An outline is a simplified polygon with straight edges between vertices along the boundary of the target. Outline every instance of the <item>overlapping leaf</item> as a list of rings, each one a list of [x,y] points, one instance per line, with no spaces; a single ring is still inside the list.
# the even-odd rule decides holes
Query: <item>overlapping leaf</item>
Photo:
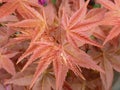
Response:
[[[34,4],[36,4],[37,7],[38,5],[35,3],[33,3],[32,5],[31,1],[25,0],[27,1],[21,0],[11,0],[7,1],[9,0],[5,1],[7,0],[3,1],[6,2],[5,4],[1,6],[0,10],[1,14],[0,12],[0,18],[3,17],[7,16],[15,12],[16,9],[20,15],[24,18],[26,19],[27,18],[33,18],[37,15],[33,15],[35,14],[31,12],[36,11],[34,9],[29,6],[33,6],[31,5],[36,6]]]
[[[30,55],[32,56],[30,58],[23,68],[23,70],[27,68],[26,67],[36,60],[40,58],[38,66],[34,76],[34,78],[31,85],[32,87],[33,85],[37,79],[43,72],[46,68],[47,69],[51,62],[52,63],[53,61],[53,65],[56,78],[56,89],[61,90],[62,88],[62,86],[65,80],[66,75],[68,71],[68,69],[72,70],[76,75],[82,77],[84,79],[83,75],[81,73],[80,67],[78,66],[84,67],[90,69],[98,70],[99,71],[103,72],[103,70],[98,67],[92,60],[89,56],[82,51],[80,51],[80,52],[75,49],[69,45],[70,44],[64,46],[63,49],[59,45],[57,46],[52,42],[47,42],[43,41],[45,42],[37,42],[36,44],[36,42],[31,45],[24,54],[20,58],[18,62],[19,62],[24,58]],[[77,54],[74,54],[75,53]]]
[[[99,45],[94,41],[89,38],[89,34],[86,35],[85,32],[86,30],[91,31],[89,30],[99,25],[100,23],[100,19],[102,19],[103,15],[105,12],[102,10],[94,10],[92,11],[98,12],[100,12],[96,14],[98,15],[93,14],[93,16],[89,16],[89,13],[88,16],[86,15],[87,11],[87,5],[89,1],[89,0],[83,5],[83,7],[81,8],[72,15],[70,19],[69,20],[67,16],[64,12],[63,14],[62,21],[63,28],[66,32],[66,35],[68,42],[73,43],[71,44],[77,47],[76,41],[77,43],[78,41],[84,44],[85,43],[100,47],[100,45]],[[99,15],[99,17],[96,16]]]
[[[5,54],[3,53],[3,49],[1,47],[0,52],[0,68],[2,68],[6,70],[6,71],[12,75],[15,75],[16,71],[15,70],[14,64],[12,62],[10,58],[11,58],[17,54],[18,53],[11,53]]]
[[[120,5],[118,4],[120,4],[119,0],[114,0],[114,4],[112,1],[106,0],[107,1],[102,0],[98,0],[98,2],[102,4],[103,6],[109,10],[106,14],[104,20],[103,19],[103,24],[107,25],[105,24],[110,25],[114,25],[113,30],[112,28],[108,35],[106,39],[105,40],[104,44],[105,44],[109,41],[116,37],[120,34],[119,29],[120,29],[119,24],[120,19],[119,21],[120,17],[120,12],[119,14]],[[110,21],[112,22],[109,22]]]
[[[62,90],[65,83],[66,77],[69,70],[73,71],[75,75],[80,77],[85,80],[84,76],[82,75],[82,71],[80,67],[100,71],[101,78],[104,85],[105,90],[110,90],[113,78],[113,67],[116,71],[120,71],[119,65],[120,63],[117,56],[114,56],[105,52],[101,56],[98,62],[100,63],[101,67],[97,66],[90,56],[83,51],[78,49],[79,46],[83,46],[85,43],[90,44],[94,46],[101,47],[98,43],[90,39],[90,37],[93,33],[98,39],[105,40],[105,36],[102,31],[97,25],[103,24],[116,25],[110,32],[104,43],[104,44],[115,37],[119,35],[119,19],[120,13],[119,15],[120,0],[114,0],[114,2],[107,0],[106,1],[102,0],[97,0],[108,9],[108,12],[105,16],[104,20],[101,24],[101,21],[106,11],[102,8],[87,10],[87,6],[90,0],[85,1],[81,0],[76,1],[72,0],[72,4],[70,4],[69,0],[61,0],[57,2],[62,2],[61,7],[55,6],[50,3],[45,7],[40,6],[42,5],[36,4],[37,0],[2,0],[5,2],[0,8],[1,13],[0,14],[0,18],[7,18],[4,16],[8,16],[12,14],[18,19],[14,22],[8,22],[0,21],[4,24],[9,28],[16,28],[15,38],[11,38],[10,44],[15,44],[16,42],[29,41],[29,45],[27,50],[21,55],[17,62],[17,63],[21,62],[20,65],[25,63],[20,61],[24,60],[26,57],[28,60],[22,69],[23,72],[27,68],[37,60],[38,65],[31,84],[30,87],[34,85],[33,89],[37,90],[38,88],[42,90],[50,90],[52,88],[56,90]],[[10,58],[14,56],[17,53],[12,53],[8,55],[1,52],[0,59],[0,68],[4,68],[9,73],[14,75],[15,71],[14,66]],[[32,77],[26,76],[21,78],[14,78],[7,82],[7,84],[29,85]],[[53,83],[55,83],[55,80],[51,79],[52,77],[48,75],[45,75],[47,70],[50,66],[54,72],[56,80],[56,86],[53,86]],[[0,33],[2,36],[5,34]],[[43,75],[42,79],[39,78]],[[62,13],[62,19],[60,18]],[[48,11],[50,9],[53,11]],[[35,66],[33,69],[35,70]],[[102,72],[106,72],[105,74]],[[74,7],[72,6],[77,5]],[[110,21],[107,20],[112,20]],[[6,46],[7,47],[10,45]]]
[[[103,50],[103,52],[99,52],[98,55],[93,55],[94,58],[96,62],[100,64],[101,68],[104,68],[102,69],[106,72],[104,73],[106,74],[100,73],[100,75],[103,85],[104,89],[106,90],[110,90],[112,86],[113,79],[114,75],[113,69],[119,72],[120,72],[120,67],[119,66],[120,64],[119,55],[118,55],[113,51],[109,51],[112,49],[107,49],[109,50]],[[98,53],[96,51],[93,53]]]

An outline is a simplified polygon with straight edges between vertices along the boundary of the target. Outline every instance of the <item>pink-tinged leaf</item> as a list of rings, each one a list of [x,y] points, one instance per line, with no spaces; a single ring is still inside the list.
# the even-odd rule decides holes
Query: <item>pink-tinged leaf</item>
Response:
[[[20,30],[21,33],[17,35],[18,36],[13,39],[11,39],[11,41],[7,44],[13,44],[23,42],[21,41],[31,40],[32,42],[36,40],[41,37],[41,36],[44,32],[45,29],[41,29],[38,27],[34,28],[36,29],[32,29]]]
[[[31,7],[26,5],[24,5],[26,8],[27,10],[28,8],[29,14],[30,12],[32,16],[33,14],[34,18],[35,18],[35,17],[41,21],[45,21],[44,20],[42,16],[38,11]],[[42,9],[42,8],[41,7],[41,9]]]
[[[14,65],[10,59],[6,56],[2,55],[0,58],[1,67],[3,68],[8,72],[13,75],[17,74],[16,73],[14,66]]]
[[[18,63],[24,59],[26,57],[33,53],[35,49],[37,49],[38,46],[36,45],[32,45],[30,46],[29,46],[25,53],[18,59],[17,63]]]
[[[54,76],[51,75],[53,74],[49,74],[48,76],[47,74],[48,81],[51,87],[55,90],[56,89],[55,82],[56,84],[56,80]]]
[[[71,84],[65,81],[64,83],[63,90],[73,90],[71,85],[69,85]],[[75,90],[76,90],[76,89],[75,88]]]
[[[81,72],[82,72],[78,64],[76,62],[75,63],[73,59],[70,59],[71,57],[66,58],[69,60],[67,60],[68,66],[70,69],[71,70],[73,71],[75,75],[83,79],[84,81],[85,79]]]
[[[110,30],[109,34],[105,40],[103,44],[104,45],[109,41],[116,37],[120,34],[120,27],[118,26],[114,26],[116,27],[113,27],[111,31]]]
[[[48,79],[44,77],[41,83],[42,85],[41,86],[41,90],[51,90],[51,87],[49,83],[48,84]],[[44,80],[44,78],[45,78],[45,79]]]
[[[76,26],[72,27],[71,30],[73,32],[77,32],[78,33],[84,31],[89,30],[99,25],[100,24],[100,20],[96,21],[91,21],[93,20],[88,21],[90,20],[86,20],[80,23],[76,24]]]
[[[41,59],[37,67],[37,69],[33,77],[32,84],[31,82],[30,89],[32,87],[37,80],[40,75],[45,71],[52,61],[53,58],[52,58],[48,56],[44,57],[46,58]]]
[[[83,88],[83,83],[80,83],[79,79],[76,79],[74,75],[71,77],[75,79],[71,80],[69,80],[68,85],[67,84],[68,89],[67,88],[63,90],[81,90],[83,89],[82,86]],[[69,87],[70,87],[70,88],[69,89]]]
[[[83,0],[79,0],[79,5],[81,9],[85,3],[85,1]]]
[[[17,9],[18,13],[24,18],[26,19],[30,19],[37,18],[43,21],[42,15],[36,10],[33,8],[27,5],[22,2],[18,3],[20,4]]]
[[[17,35],[18,36],[13,39],[10,39],[12,40],[8,43],[12,43],[10,44],[15,43],[19,43],[23,41],[30,40],[33,38],[35,30],[31,29],[33,30],[28,29],[26,30],[22,30],[24,31],[20,30],[21,33]]]
[[[93,45],[98,47],[102,47],[94,41],[90,39],[86,36],[81,34],[75,33],[74,34],[73,32],[69,34],[71,35],[69,36],[74,37],[74,39],[83,43],[85,43]]]
[[[119,19],[120,15],[118,11],[116,10],[111,11],[113,10],[110,11],[105,13],[104,19],[101,21],[101,24],[106,25],[119,25],[119,21],[120,21]]]
[[[35,31],[35,37],[34,35],[33,41],[35,41],[40,38],[43,33],[44,33],[46,29],[42,26],[38,27],[35,28],[36,33]],[[41,27],[42,27],[42,28],[41,29]]]
[[[35,17],[31,14],[32,13],[28,11],[24,6],[24,4],[20,3],[17,9],[17,12],[23,17],[21,18],[28,19],[34,18]]]
[[[77,50],[71,46],[70,45],[66,45],[64,49],[65,49],[65,51],[69,57],[69,60],[70,58],[73,62],[74,63],[77,65],[82,66],[80,67],[84,67],[90,69],[96,70],[101,72],[104,73],[104,71],[98,66],[96,64],[92,59],[91,57],[81,50]]]
[[[67,29],[68,23],[68,17],[63,8],[63,12],[62,16],[63,14],[62,19],[62,24],[65,29]]]
[[[49,74],[51,73],[46,73],[46,74],[39,78],[38,82],[37,80],[36,82],[32,89],[35,90],[50,90],[52,89],[50,88],[55,89],[55,78],[51,75]]]
[[[37,8],[42,7],[42,5],[41,7],[39,3],[38,5],[38,0],[31,0],[27,1],[23,1],[30,6]]]
[[[107,10],[106,10],[102,8],[95,8],[93,9],[92,9],[88,12],[86,16],[86,20],[96,21],[101,20],[102,20]]]
[[[114,0],[115,4],[119,7],[120,7],[120,0]]]
[[[32,65],[25,70],[26,71],[21,72],[17,72],[16,75],[15,75],[11,78],[5,81],[4,85],[5,83],[5,85],[10,84],[22,86],[27,86],[31,84],[31,81],[33,77],[33,74],[35,70],[34,70],[36,66],[35,64],[33,65]]]
[[[118,12],[114,11],[110,11],[106,13],[104,18],[101,22],[101,25],[115,25],[113,26],[118,25],[119,25],[119,16]]]
[[[18,21],[17,17],[12,15],[7,16],[2,18],[0,18],[0,22],[14,22]]]
[[[54,5],[49,3],[44,9],[46,19],[47,23],[47,24],[52,25],[53,24],[56,17],[56,13],[57,13],[55,9]]]
[[[116,55],[113,54],[113,55],[108,55],[109,60],[112,66],[116,71],[120,72],[120,60],[119,59],[120,57],[119,56],[116,56]],[[113,55],[115,55],[113,56]]]
[[[106,12],[105,17],[105,18],[109,18],[110,17],[111,18],[112,17],[116,19],[117,17],[119,21],[119,16],[120,16],[119,12],[116,10],[111,11],[113,10]]]
[[[44,54],[47,54],[47,52],[49,52],[51,50],[51,43],[50,42],[46,42],[44,41],[44,42],[41,41],[40,42],[31,42],[30,45],[24,54],[19,58],[17,63],[18,63],[21,61],[26,57],[30,55],[33,54],[33,56],[31,58],[33,60],[33,57],[35,59],[44,56]],[[34,55],[36,56],[39,56],[39,57],[34,57]],[[40,50],[43,50],[43,51],[40,51]],[[41,52],[39,53],[39,51]],[[34,53],[36,53],[35,55]],[[31,60],[30,63],[31,63]],[[40,55],[40,54],[42,54]],[[45,50],[45,51],[44,51]]]
[[[49,75],[46,75],[41,82],[41,84],[42,84],[40,88],[42,89],[40,90],[51,90],[51,88],[55,89],[55,79],[53,79],[53,77]]]
[[[66,34],[68,42],[70,42],[72,46],[77,47],[78,47],[77,40],[76,40],[71,36],[67,34],[67,36]],[[81,46],[85,43],[80,44],[82,45],[78,45]]]
[[[28,61],[23,68],[22,71],[24,71],[28,66],[29,65],[34,61],[39,58],[48,54],[48,53],[53,49],[48,46],[44,46],[42,47],[41,45],[41,47],[35,50]]]
[[[1,0],[4,2],[13,2],[15,0]]]
[[[115,25],[119,23],[115,21],[118,21],[114,19],[116,18],[112,17],[108,17],[106,18],[105,18],[101,21],[101,25]]]
[[[7,25],[7,26],[12,27],[19,27],[26,28],[30,28],[38,26],[41,26],[42,24],[43,23],[39,21],[41,20],[33,19],[26,19],[28,20],[24,20],[16,23],[8,24]]]
[[[66,32],[67,39],[69,43],[70,43],[75,47],[77,47],[86,43],[89,44],[100,47],[100,45],[99,45],[94,41],[89,38],[91,33],[92,33],[92,29],[99,25],[100,24],[100,20],[103,18],[103,14],[106,12],[101,10],[102,9],[98,10],[100,9],[93,11],[96,12],[100,12],[96,14],[98,15],[95,15],[95,12],[92,16],[88,14],[87,18],[86,15],[87,9],[86,5],[87,7],[87,5],[89,1],[90,0],[88,0],[83,7],[86,7],[86,9],[86,11],[82,10],[83,8],[80,9],[80,11],[78,10],[79,11],[74,14],[73,15],[70,19],[68,23],[67,20],[68,22],[67,17],[62,17],[63,19],[62,18],[62,23],[64,27],[63,28]],[[81,17],[80,21],[79,18],[79,17]],[[91,32],[86,31],[88,30]],[[82,13],[83,11],[84,13],[84,14]]]
[[[63,65],[61,61],[63,60],[61,60],[62,58],[61,57],[57,57],[57,59],[53,61],[54,69],[56,80],[56,90],[62,90],[62,87],[64,83],[68,70],[68,68],[64,65]]]
[[[11,90],[26,90],[25,86],[23,86],[13,85]],[[9,90],[9,89],[8,88],[8,90]]]
[[[11,58],[18,54],[18,52],[13,52],[11,53],[6,53],[6,56],[9,58]]]
[[[0,47],[5,45],[8,41],[9,35],[8,36],[6,28],[0,28]]]
[[[103,74],[104,73],[100,73],[101,79],[105,90],[110,90],[111,86],[112,86],[113,78],[113,71],[112,66],[109,61],[108,61],[106,57],[104,57],[104,61],[101,63],[101,67],[104,69],[105,73]]]
[[[77,12],[76,11],[70,19],[69,22],[69,28],[71,28],[72,27],[80,21],[83,20],[87,11],[87,6],[90,0],[87,0],[87,1],[82,8],[80,8]]]
[[[5,4],[0,7],[0,18],[7,16],[13,13],[17,7],[18,5],[18,1],[16,0],[12,1],[14,2],[9,2]]]
[[[8,80],[4,83],[7,84],[12,84],[20,86],[26,86],[30,85],[30,83],[32,79],[33,75],[29,75],[22,77]]]
[[[69,4],[69,0],[62,0],[60,3],[62,4],[60,5],[58,13],[60,17],[62,16],[64,9],[65,11],[65,12],[68,16],[72,14],[72,11]]]
[[[101,87],[101,83],[102,85],[100,78],[95,78],[97,79],[94,79],[90,81],[86,82],[87,86],[92,90],[95,90],[95,87],[99,87],[96,89],[101,90],[102,90],[103,87]]]
[[[96,0],[105,7],[110,10],[118,10],[118,8],[112,1],[108,0]]]
[[[94,35],[95,37],[104,41],[106,37],[106,36],[102,29],[98,27],[96,27],[93,33],[93,37]]]

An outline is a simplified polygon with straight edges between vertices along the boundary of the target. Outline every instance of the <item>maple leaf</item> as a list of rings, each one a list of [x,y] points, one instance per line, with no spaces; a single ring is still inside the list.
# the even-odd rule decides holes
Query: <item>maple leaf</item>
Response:
[[[51,71],[50,73],[47,69],[44,74],[43,76],[42,74],[41,78],[40,76],[38,81],[37,79],[37,81],[33,87],[32,89],[35,90],[40,90],[38,89],[45,90],[50,90],[52,89],[50,88],[55,89],[55,79],[53,75],[51,73]],[[46,85],[47,85],[47,86],[46,87]]]
[[[26,71],[21,72],[17,72],[16,75],[15,75],[10,79],[6,80],[4,84],[6,85],[11,84],[21,86],[26,86],[30,85],[32,80],[36,65],[37,64],[32,64],[32,65],[25,70]],[[55,78],[52,73],[54,73],[50,70],[52,69],[48,69],[43,72],[43,73],[38,79],[32,89],[35,90],[41,89],[42,90],[51,90],[51,88],[54,88],[55,90]]]
[[[25,7],[29,9],[25,11],[30,11],[28,12],[31,14],[29,14],[26,12],[24,13],[26,14],[31,18],[28,18],[20,22],[15,23],[11,24],[7,24],[7,26],[14,27],[24,27],[22,28],[26,27],[30,27],[31,29],[31,27],[40,26],[44,24],[45,24],[45,22],[44,18],[38,11],[33,8],[29,7],[31,6],[27,6]],[[44,12],[43,9],[42,12]],[[23,15],[24,15],[24,14],[20,13]],[[21,1],[21,3],[22,3],[22,2]],[[24,4],[24,3],[23,2],[23,4]]]
[[[21,33],[17,34],[16,33],[16,37],[11,39],[9,43],[8,44],[10,44],[10,43],[13,44],[18,43],[19,41],[19,43],[23,41],[30,40],[32,40],[33,39],[35,30],[31,29],[32,30],[29,29],[25,29],[27,30],[22,30],[18,31]]]
[[[1,18],[0,19],[1,24],[2,23],[9,22],[14,22],[18,21],[17,17],[13,15],[11,15]]]
[[[78,41],[84,44],[85,43],[100,47],[100,45],[99,45],[94,41],[89,38],[89,34],[88,33],[86,36],[85,31],[91,31],[89,30],[99,25],[101,20],[99,20],[103,18],[103,15],[105,12],[101,10],[94,10],[90,12],[93,13],[93,18],[91,13],[91,17],[89,13],[88,16],[86,15],[87,11],[87,7],[89,0],[84,4],[84,5],[71,16],[69,20],[68,17],[65,12],[64,10],[63,13],[62,20],[63,30],[67,31],[66,32],[66,36],[69,43],[70,42],[73,46],[77,47],[77,43],[75,42],[79,42]],[[95,12],[94,14],[93,11],[98,12],[100,13],[96,13],[100,16],[98,18],[96,14],[95,16]]]
[[[32,81],[33,74],[35,70],[34,70],[36,66],[34,63],[33,65],[32,65],[24,71],[22,72],[17,72],[16,75],[15,75],[11,78],[6,80],[4,83],[5,85],[12,84],[20,86],[26,86],[30,85],[31,79]]]
[[[39,39],[41,36],[46,30],[46,25],[47,27],[46,22],[45,15],[42,16],[38,11],[33,8],[30,9],[32,13],[32,16],[34,16],[33,19],[26,19],[15,23],[11,23],[7,24],[8,27],[12,27],[23,28],[26,30],[26,29],[30,30],[28,29],[34,29],[35,27],[35,32],[33,33],[35,33],[34,37],[35,35],[34,40],[35,40]],[[22,33],[26,33],[26,31],[22,31]],[[31,37],[30,33],[29,32],[29,37]],[[44,14],[44,10],[42,10],[43,12]],[[33,39],[32,37],[31,39]]]
[[[40,44],[40,45],[37,50],[37,48],[33,48],[33,47],[29,48],[22,57],[22,58],[18,59],[20,60],[18,61],[23,60],[21,59],[25,57],[27,56],[25,55],[28,55],[33,52],[34,51],[33,55],[30,57],[30,59],[23,68],[23,70],[30,64],[38,58],[40,57],[44,57],[42,58],[41,58],[36,72],[34,76],[34,81],[33,79],[31,87],[37,79],[39,75],[41,75],[42,72],[46,69],[47,69],[48,65],[52,62],[52,58],[54,61],[55,57],[54,59],[55,55],[54,57],[55,52],[57,52],[57,50],[54,51],[54,47],[48,44],[51,44],[47,42],[46,43],[44,42],[38,44]],[[62,88],[63,83],[64,79],[66,78],[60,77],[59,76],[60,73],[60,76],[62,74],[61,71],[64,71],[62,72],[65,73],[65,76],[64,76],[64,74],[62,76],[63,76],[65,77],[66,75],[65,71],[62,70],[63,69],[67,69],[65,68],[61,68],[61,64],[60,67],[57,61],[55,64],[55,67],[58,67],[58,71],[56,72],[56,69],[55,72],[58,73],[57,75],[56,73],[57,77],[56,75],[58,81],[57,84],[57,88],[60,88],[58,87]],[[63,80],[62,83],[61,80],[62,78]],[[60,86],[59,84],[61,82],[61,84]],[[32,51],[32,52],[30,51],[31,49]],[[43,45],[41,44],[43,43]],[[33,46],[35,47],[37,46]],[[61,78],[60,80],[59,78],[60,78]],[[44,45],[45,44],[47,45]]]
[[[93,58],[96,62],[97,63],[98,63],[105,72],[105,74],[101,73],[100,74],[101,79],[103,86],[105,90],[110,90],[112,86],[114,74],[113,69],[119,72],[120,72],[120,67],[119,66],[120,64],[119,55],[116,54],[115,51],[114,52],[111,48],[110,50],[111,47],[107,47],[107,48],[106,50],[104,46],[104,50],[103,48],[102,51],[96,51],[94,52],[94,51],[92,48],[93,51],[89,53],[95,53],[98,55],[96,55],[94,54],[93,57]]]
[[[100,63],[102,64],[100,64],[103,69],[104,69],[106,73],[104,74],[100,73],[100,76],[105,90],[110,90],[111,86],[112,86],[113,78],[113,73],[114,75],[113,71],[112,66],[108,60],[106,59],[109,59],[104,56],[104,58],[103,56],[104,60],[104,61]]]
[[[1,11],[0,15],[0,18],[7,16],[10,14],[12,14],[14,12],[18,5],[18,0],[14,0],[13,2],[7,2],[4,6],[3,4],[0,8],[0,13]]]
[[[20,43],[24,41],[28,41],[28,40],[32,41],[35,40],[36,36],[38,35],[39,29],[37,28],[33,29],[29,29],[19,30],[16,31],[15,37],[10,39],[6,46],[8,46]]]
[[[99,3],[103,5],[103,6],[109,10],[106,14],[104,19],[102,23],[102,24],[107,25],[105,24],[110,25],[114,25],[114,26],[109,33],[103,44],[103,45],[107,43],[109,41],[118,36],[120,33],[119,28],[120,30],[119,23],[120,15],[119,11],[120,7],[120,1],[118,0],[114,0],[114,2],[107,0],[106,1],[102,0],[98,0]]]
[[[12,78],[5,80],[4,85],[9,86],[12,88],[14,88],[14,90],[16,90],[17,87],[18,89],[19,90],[25,90],[25,87],[28,87],[31,83],[31,81],[33,77],[34,71],[35,73],[36,64],[35,63],[33,64],[24,71],[22,72],[17,72]],[[47,72],[47,74],[43,73],[44,74],[40,76],[36,82],[33,88],[31,89],[36,90],[38,90],[38,88],[41,89],[39,88],[44,86],[42,86],[43,84],[42,82],[40,85],[40,83],[42,80],[42,78],[43,80],[45,75],[47,77],[51,80],[52,79],[48,77],[48,74]],[[53,81],[50,82],[53,83]],[[49,83],[48,81],[47,85]],[[8,88],[7,86],[6,88]]]
[[[23,60],[24,58],[29,56],[30,54],[30,57],[28,61],[23,68],[22,71],[24,70],[37,59],[39,59],[39,63],[36,71],[33,78],[32,83],[30,87],[32,87],[35,82],[40,75],[47,69],[49,65],[53,62],[53,66],[55,74],[56,80],[56,88],[57,90],[61,90],[66,76],[69,69],[73,71],[76,75],[81,77],[84,79],[83,75],[81,74],[81,70],[79,66],[100,71],[102,72],[102,71],[92,60],[87,54],[82,51],[78,51],[69,45],[62,46],[55,42],[51,41],[50,37],[47,36],[47,40],[45,39],[44,38],[44,34],[41,33],[44,33],[44,26],[46,22],[43,17],[41,17],[40,13],[38,13],[35,9],[34,11],[37,18],[34,17],[34,19],[27,19],[20,22],[15,23],[11,24],[7,24],[7,26],[14,27],[27,28],[32,27],[30,28],[39,27],[35,33],[37,33],[31,42],[28,48],[24,54],[20,57],[17,63]],[[87,1],[87,3],[70,18],[69,23],[70,23],[69,26],[67,26],[71,29],[69,30],[78,31],[72,28],[76,28],[76,26],[80,26],[78,24],[78,22],[83,19],[87,10],[87,8],[86,7],[89,1]],[[100,19],[95,20],[96,17],[98,15],[93,15],[95,18],[92,18],[88,15],[90,18],[82,21],[80,25],[81,26],[80,30],[83,31],[87,31],[85,30],[90,29],[96,25],[95,23],[99,22]],[[84,32],[80,32],[82,36],[82,40],[81,38],[79,39],[78,37],[81,37],[79,34],[79,33],[73,32],[72,33],[72,37],[77,35],[76,39],[80,41],[81,40],[89,43],[93,45],[100,46],[95,43],[95,42],[91,40],[82,33]],[[24,41],[25,39],[24,34],[26,34],[26,31],[22,31],[23,34],[21,34],[23,39]],[[31,34],[27,33],[31,40]],[[21,39],[21,36],[19,36],[18,39]],[[63,21],[63,25],[65,22],[66,21]],[[101,16],[101,14],[97,14],[100,16]],[[92,21],[90,20],[94,20],[94,22]],[[72,25],[71,27],[70,25],[71,23]],[[72,49],[72,51],[70,50],[68,49]],[[66,19],[67,18],[63,17],[64,18]],[[75,52],[76,54],[76,55],[74,54]],[[90,27],[88,26],[91,25]],[[42,30],[43,32],[40,31]],[[78,20],[79,18],[80,20]],[[42,29],[41,27],[42,25]],[[82,26],[86,26],[84,27]],[[42,34],[42,38],[41,36]],[[88,62],[89,60],[89,64]],[[86,27],[87,26],[87,29]],[[61,45],[61,42],[60,43]],[[62,47],[64,48],[61,48]],[[79,59],[80,58],[82,59]]]
[[[80,67],[100,71],[101,78],[104,86],[105,90],[109,90],[111,86],[113,78],[113,67],[116,71],[120,71],[119,64],[119,59],[118,61],[119,56],[117,56],[112,53],[111,54],[106,51],[101,53],[103,53],[98,61],[101,67],[97,66],[90,56],[83,51],[77,48],[85,44],[90,44],[98,47],[102,47],[93,40],[90,39],[90,36],[93,35],[99,39],[104,40],[105,36],[102,31],[98,26],[105,15],[105,17],[101,24],[108,22],[109,25],[114,25],[114,26],[104,43],[108,42],[110,40],[119,35],[119,15],[120,0],[114,0],[115,2],[101,0],[97,0],[103,5],[110,11],[105,10],[101,8],[89,10],[88,11],[87,6],[90,0],[85,1],[81,0],[75,1],[75,0],[68,1],[70,0],[58,0],[58,2],[62,2],[60,7],[56,5],[48,4],[45,8],[39,5],[37,0],[3,0],[4,4],[0,8],[0,12],[1,23],[5,24],[9,28],[16,28],[15,38],[8,37],[11,35],[6,35],[0,31],[0,37],[2,37],[0,43],[2,45],[4,41],[10,38],[11,41],[7,44],[21,43],[23,41],[30,41],[27,49],[20,57],[17,62],[18,63],[28,57],[28,60],[22,69],[22,73],[23,77],[19,78],[20,77],[15,76],[6,83],[9,84],[16,84],[22,86],[27,85],[33,86],[33,90],[41,89],[44,90],[51,90],[51,88],[58,90],[63,90],[64,88],[66,77],[69,70],[73,71],[75,75],[80,77],[85,80],[83,73]],[[11,74],[15,74],[14,66],[10,58],[16,55],[16,53],[7,54],[1,51],[0,58],[0,68],[4,68],[8,72]],[[37,60],[38,65],[35,73],[32,80],[32,76],[33,72],[29,73],[30,77],[23,73],[29,65],[33,64]],[[55,75],[54,80],[51,75],[46,72],[50,65]],[[14,14],[15,18],[14,20],[5,20],[12,15],[10,14]],[[105,70],[106,74],[102,74]],[[61,12],[63,17],[61,19]],[[36,66],[32,68],[35,70]],[[16,47],[13,48],[17,51]],[[60,10],[62,8],[62,13]],[[111,21],[106,20],[112,20]],[[56,24],[57,21],[57,26]],[[5,26],[0,26],[3,27]],[[72,5],[71,2],[72,1]],[[56,82],[55,81],[56,78]],[[56,83],[56,87],[55,84]]]
[[[8,80],[5,81],[5,84],[12,84],[20,86],[26,86],[30,85],[30,83],[32,79],[33,75],[30,75],[26,76],[23,72],[24,76],[23,78],[23,76],[18,78],[19,77],[15,78],[12,78]],[[19,76],[17,74],[14,76]]]
[[[0,28],[0,47],[4,45],[8,42],[8,38],[10,36],[5,34],[8,34],[6,28]]]
[[[53,25],[55,21],[54,21],[56,17],[57,19],[57,12],[53,4],[49,4],[45,7],[44,8],[45,16],[47,24],[49,25]]]
[[[98,70],[99,71],[103,72],[92,60],[89,56],[82,51],[80,51],[80,52],[75,49],[69,45],[66,44],[62,49],[61,46],[57,45],[50,41],[51,42],[48,42],[49,38],[48,39],[46,43],[46,40],[44,41],[35,42],[31,44],[23,55],[19,58],[18,62],[19,62],[25,58],[26,57],[30,55],[31,55],[30,58],[23,68],[23,70],[22,71],[26,69],[26,67],[36,60],[36,59],[40,59],[38,64],[37,69],[34,75],[32,83],[30,87],[32,87],[35,82],[39,76],[43,73],[44,70],[48,68],[48,67],[53,61],[53,66],[55,74],[56,80],[56,88],[57,90],[61,90],[64,82],[65,80],[66,75],[68,71],[68,69],[72,70],[76,75],[82,77],[84,79],[83,75],[81,73],[81,68],[80,70],[79,66],[84,67],[90,69]],[[77,54],[74,54],[75,53]]]
[[[93,36],[94,36],[99,39],[103,41],[105,40],[106,36],[104,32],[100,27],[96,27],[94,33],[93,31]]]
[[[0,27],[0,47],[5,47],[6,45],[7,44],[8,44],[10,38],[9,37],[15,33],[15,31],[11,29],[9,29],[5,27]]]
[[[14,65],[11,60],[10,58],[11,58],[17,54],[16,52],[14,53],[7,53],[9,54],[6,53],[5,55],[4,50],[3,48],[0,48],[0,68],[4,68],[6,71],[12,75],[15,75],[16,71],[15,70]]]
[[[39,7],[37,3],[36,5],[36,2],[32,2],[27,0],[8,0],[10,1],[7,0],[3,2],[7,2],[5,4],[0,7],[0,13],[1,11],[0,16],[0,18],[7,16],[15,12],[16,9],[17,11],[22,17],[26,19],[29,18],[35,18],[36,16],[36,14],[35,16],[33,12],[35,11],[33,7],[32,9],[31,6]]]

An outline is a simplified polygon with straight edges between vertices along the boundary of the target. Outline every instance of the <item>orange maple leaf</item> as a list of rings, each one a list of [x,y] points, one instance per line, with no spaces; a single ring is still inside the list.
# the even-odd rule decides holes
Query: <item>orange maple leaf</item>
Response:
[[[120,15],[119,11],[120,7],[120,1],[118,0],[114,0],[114,2],[113,2],[109,0],[99,0],[97,1],[105,7],[105,8],[109,10],[106,14],[103,20],[102,24],[107,25],[105,24],[110,25],[114,25],[114,26],[109,33],[103,44],[103,45],[107,43],[109,41],[116,37],[120,34],[120,30],[118,29],[120,29],[119,25],[120,25],[119,23],[120,19]]]
[[[14,65],[11,60],[10,58],[11,58],[17,54],[16,52],[14,53],[4,53],[4,49],[2,48],[0,48],[0,68],[4,68],[6,71],[12,75],[15,75],[16,73]]]
[[[87,0],[85,4],[70,17],[70,20],[68,17],[65,12],[64,10],[63,13],[62,20],[63,30],[67,31],[66,32],[67,41],[73,45],[73,46],[78,47],[77,44],[77,42],[80,42],[84,44],[86,43],[89,44],[100,47],[101,46],[94,41],[89,38],[89,34],[85,34],[85,31],[91,31],[89,30],[99,25],[102,18],[103,18],[104,10],[95,10],[91,11],[92,14],[90,15],[91,14],[86,15],[87,11],[87,7],[89,0]],[[100,13],[96,13],[100,16],[99,17],[95,17],[98,15],[94,15],[93,11],[98,12],[100,11]],[[91,15],[93,14],[93,18]]]

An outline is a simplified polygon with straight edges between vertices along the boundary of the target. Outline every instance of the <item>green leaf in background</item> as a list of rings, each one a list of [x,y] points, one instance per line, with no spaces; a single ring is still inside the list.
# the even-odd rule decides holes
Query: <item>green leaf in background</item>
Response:
[[[95,38],[92,34],[90,37],[93,41]]]
[[[51,0],[54,5],[56,2],[56,0]]]
[[[102,6],[100,4],[96,4],[92,7],[95,8],[100,8]]]

